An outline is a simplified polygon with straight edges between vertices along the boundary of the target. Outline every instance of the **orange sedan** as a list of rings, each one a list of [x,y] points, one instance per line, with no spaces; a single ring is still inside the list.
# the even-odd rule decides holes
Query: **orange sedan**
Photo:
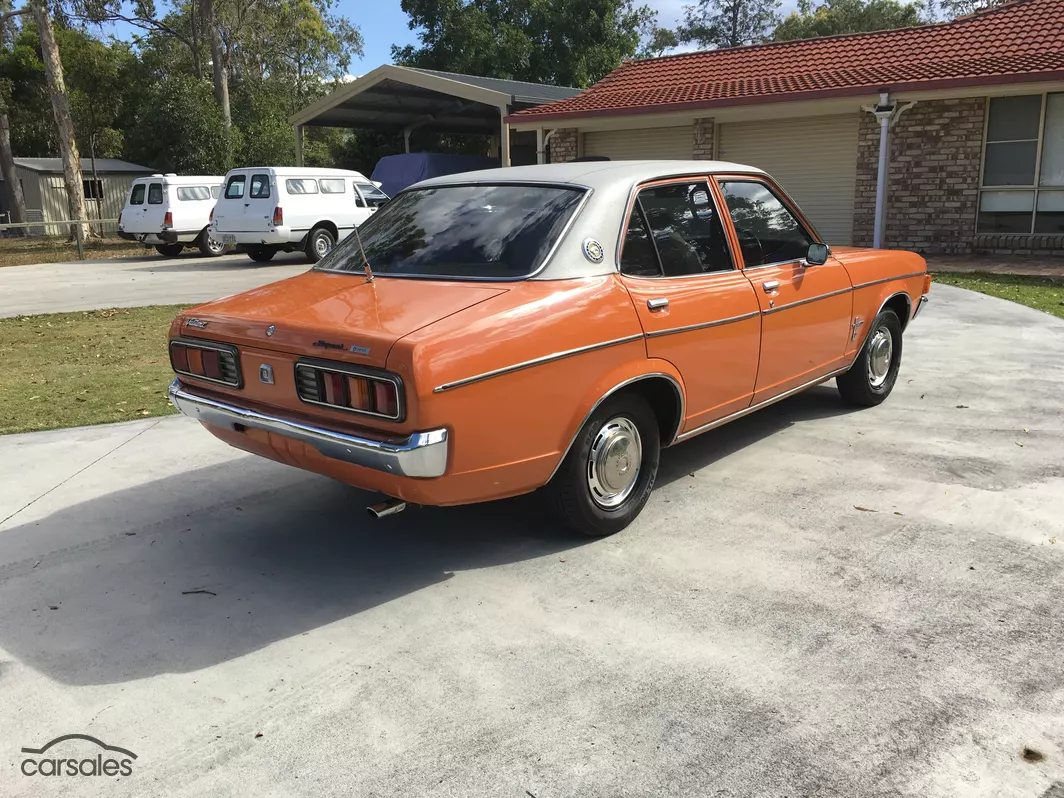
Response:
[[[923,258],[908,252],[828,247],[785,193],[761,170],[724,162],[584,162],[493,170],[428,180],[402,192],[310,271],[302,275],[185,311],[171,325],[170,358],[177,376],[170,389],[172,403],[224,441],[241,449],[384,494],[389,499],[370,508],[377,515],[400,511],[406,504],[453,505],[498,499],[539,490],[562,523],[590,535],[609,535],[627,526],[642,510],[656,481],[660,450],[834,377],[844,402],[868,406],[883,402],[897,381],[905,327],[925,302],[930,283]]]

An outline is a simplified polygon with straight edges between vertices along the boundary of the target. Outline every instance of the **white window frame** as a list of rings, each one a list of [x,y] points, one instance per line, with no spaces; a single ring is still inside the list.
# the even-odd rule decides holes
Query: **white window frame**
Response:
[[[975,227],[976,235],[1005,235],[1020,236],[1024,235],[1035,236],[1056,235],[1052,233],[1035,233],[1035,226],[1037,219],[1039,193],[1043,191],[1053,193],[1064,192],[1064,186],[1040,186],[1039,182],[1045,138],[1045,126],[1049,95],[1064,94],[1063,91],[1045,91],[1040,93],[1032,92],[1014,96],[1040,96],[1041,102],[1033,179],[1034,185],[984,186],[991,100],[996,98],[986,97],[983,135],[979,176],[978,194],[975,212]],[[979,220],[984,192],[1000,193],[1010,191],[1034,194],[1030,228],[1027,233],[980,232],[979,227]]]

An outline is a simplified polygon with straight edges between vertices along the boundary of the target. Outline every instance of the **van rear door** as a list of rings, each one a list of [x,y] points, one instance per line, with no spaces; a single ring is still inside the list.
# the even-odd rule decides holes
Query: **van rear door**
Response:
[[[229,175],[221,196],[214,209],[215,227],[218,233],[259,232],[266,232],[273,229],[273,213],[277,203],[275,195],[276,189],[269,174],[262,172],[234,172]]]
[[[167,206],[166,201],[166,190],[162,179],[146,179],[134,181],[122,218],[123,229],[127,232],[137,234],[157,233],[161,231]]]

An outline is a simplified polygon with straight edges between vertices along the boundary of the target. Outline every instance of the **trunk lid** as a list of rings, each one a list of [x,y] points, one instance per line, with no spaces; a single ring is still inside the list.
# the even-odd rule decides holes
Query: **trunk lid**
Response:
[[[370,284],[362,274],[311,272],[195,308],[183,325],[180,334],[255,348],[384,368],[392,345],[405,335],[509,290],[505,287],[478,284],[381,277]]]

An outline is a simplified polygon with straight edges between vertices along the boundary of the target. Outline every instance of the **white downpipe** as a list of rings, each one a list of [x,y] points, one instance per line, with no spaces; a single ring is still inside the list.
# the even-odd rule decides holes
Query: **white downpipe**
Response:
[[[873,248],[881,248],[883,244],[883,235],[886,211],[886,197],[889,172],[889,129],[890,115],[877,113],[880,125],[879,158],[878,162],[873,242]],[[886,98],[885,94],[880,96]]]

